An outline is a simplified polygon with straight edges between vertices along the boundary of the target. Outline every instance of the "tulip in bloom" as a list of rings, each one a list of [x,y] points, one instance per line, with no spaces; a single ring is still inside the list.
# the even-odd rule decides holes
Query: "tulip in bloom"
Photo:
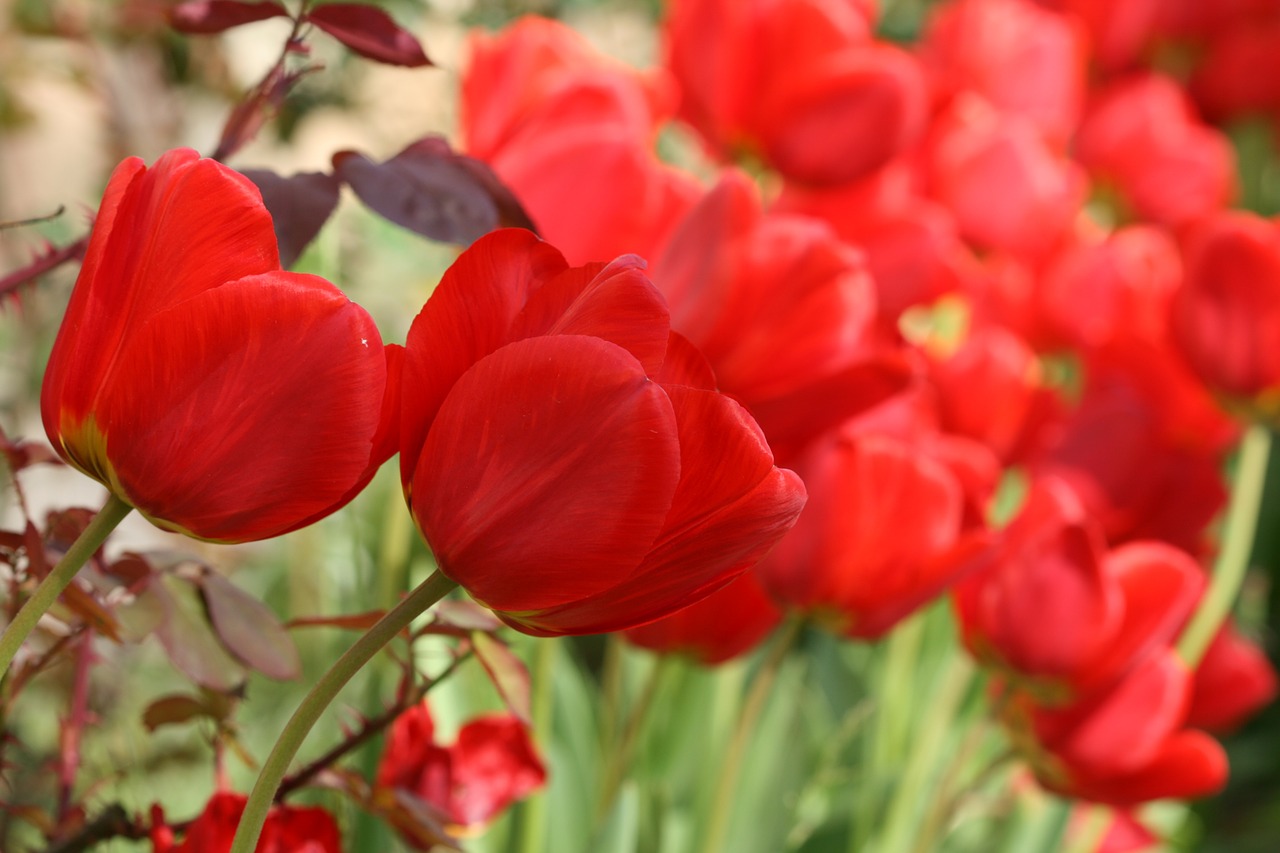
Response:
[[[323,278],[281,271],[271,219],[256,188],[243,176],[188,149],[167,152],[149,170],[136,157],[124,161],[112,175],[44,379],[41,406],[46,431],[59,454],[161,527],[211,541],[240,542],[276,536],[315,521],[351,500],[394,449],[381,414],[388,377],[381,338],[369,315]]]
[[[330,813],[320,807],[296,807],[278,804],[268,814],[254,853],[342,853],[339,828]],[[225,853],[229,851],[247,801],[245,796],[222,791],[211,798],[203,811],[188,827],[181,843],[175,845],[173,830],[163,825],[153,828],[151,835],[154,853]]]
[[[460,728],[455,742],[447,748],[436,743],[434,722],[425,701],[401,714],[392,726],[377,773],[378,787],[403,790],[423,802],[459,830],[479,828],[493,820],[512,804],[542,787],[546,779],[545,769],[530,740],[527,725],[509,714],[489,714],[473,718]]]
[[[671,334],[666,303],[633,257],[572,269],[557,251],[527,232],[507,229],[481,238],[453,264],[410,329],[404,358],[401,439],[402,478],[411,511],[444,573],[515,628],[533,634],[593,633],[621,629],[656,619],[719,589],[757,561],[793,524],[804,501],[804,487],[793,473],[778,468],[759,428],[741,406],[713,390],[706,362],[686,340]]]

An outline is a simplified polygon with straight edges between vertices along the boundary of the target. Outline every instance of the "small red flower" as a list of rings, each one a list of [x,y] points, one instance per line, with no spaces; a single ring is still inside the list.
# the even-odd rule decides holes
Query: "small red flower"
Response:
[[[381,415],[387,381],[386,358],[379,333],[369,315],[323,278],[281,271],[271,219],[254,185],[227,167],[184,149],[169,152],[148,169],[135,157],[121,163],[109,182],[79,276],[45,374],[41,404],[46,431],[61,456],[162,527],[207,540],[237,542],[272,537],[309,524],[350,501],[394,448]]]
[[[763,435],[743,407],[711,389],[706,361],[683,339],[671,334],[666,304],[633,257],[571,269],[557,251],[527,232],[507,229],[480,239],[451,267],[410,329],[404,358],[401,466],[408,504],[442,571],[515,628],[533,634],[593,633],[622,629],[659,618],[719,589],[757,561],[792,525],[804,501],[804,488],[794,473],[776,468]]]
[[[425,701],[401,714],[392,726],[377,773],[378,786],[401,789],[421,800],[458,828],[474,828],[489,823],[513,803],[541,788],[546,781],[546,771],[530,740],[526,725],[511,715],[493,714],[476,717],[462,726],[454,744],[445,748],[435,742],[434,723]]]
[[[1215,732],[1226,733],[1233,731],[1277,697],[1277,673],[1263,650],[1243,636],[1234,626],[1228,623],[1218,632],[1195,671],[1191,704],[1187,724]]]

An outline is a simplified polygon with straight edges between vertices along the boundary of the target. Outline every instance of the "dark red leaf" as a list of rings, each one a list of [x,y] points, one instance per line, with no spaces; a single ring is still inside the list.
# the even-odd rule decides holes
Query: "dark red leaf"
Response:
[[[472,638],[474,652],[513,715],[527,725],[531,725],[530,675],[526,666],[505,643],[488,633],[474,631]]]
[[[175,6],[170,12],[170,23],[176,29],[187,34],[215,34],[237,26],[277,17],[289,17],[288,11],[277,2],[241,2],[237,0],[192,0]]]
[[[246,169],[240,171],[259,188],[266,206],[271,215],[279,247],[281,265],[286,268],[291,266],[315,237],[338,204],[341,183],[336,176],[317,172],[299,173],[286,178],[266,169]]]
[[[3,455],[11,472],[16,472],[37,464],[50,464],[61,465],[61,461],[50,447],[44,444],[32,442],[21,439],[10,439],[0,428],[0,455]]]
[[[232,111],[225,124],[217,147],[211,158],[224,161],[255,137],[263,125],[274,116],[291,90],[307,74],[317,70],[320,66],[309,66],[287,74],[281,66],[276,66]]]
[[[523,227],[534,231],[533,224],[515,197],[483,163],[452,151],[441,137],[428,137],[414,143],[386,162],[378,165],[358,152],[342,151],[333,156],[334,172],[348,184],[369,208],[391,221],[428,238],[464,245],[499,227]]]
[[[358,54],[381,63],[411,67],[418,67],[432,64],[417,39],[401,27],[384,11],[376,7],[360,4],[337,3],[320,6],[307,13],[306,20],[338,40]]]
[[[385,611],[375,610],[356,614],[332,616],[298,617],[285,622],[285,627],[291,629],[309,627],[335,627],[350,630],[366,631],[374,625],[385,615]]]
[[[154,731],[161,726],[182,723],[201,717],[213,716],[206,704],[197,697],[186,694],[174,694],[162,697],[150,703],[143,711],[143,723],[148,731]]]
[[[297,650],[291,638],[268,607],[213,571],[205,571],[197,581],[213,629],[223,644],[239,661],[273,679],[290,680],[299,677],[301,669]]]

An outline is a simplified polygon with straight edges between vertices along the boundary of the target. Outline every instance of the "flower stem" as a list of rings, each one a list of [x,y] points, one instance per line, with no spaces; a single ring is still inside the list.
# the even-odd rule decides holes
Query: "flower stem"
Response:
[[[703,850],[707,853],[721,853],[724,846],[734,794],[746,749],[782,664],[800,633],[801,620],[794,617],[786,622],[754,677],[751,687],[731,738],[720,770]]]
[[[336,661],[307,694],[283,730],[272,751],[264,763],[246,805],[230,853],[253,853],[269,809],[291,761],[319,717],[354,674],[414,619],[456,587],[456,583],[436,571],[363,635]]]
[[[46,577],[40,583],[30,599],[26,602],[0,636],[0,674],[6,674],[23,643],[44,615],[75,577],[79,570],[102,545],[110,534],[133,508],[112,493],[103,507]]]
[[[1242,442],[1222,546],[1208,590],[1178,642],[1177,653],[1191,670],[1196,667],[1232,608],[1248,570],[1266,480],[1271,434],[1267,427],[1255,424],[1248,429]]]

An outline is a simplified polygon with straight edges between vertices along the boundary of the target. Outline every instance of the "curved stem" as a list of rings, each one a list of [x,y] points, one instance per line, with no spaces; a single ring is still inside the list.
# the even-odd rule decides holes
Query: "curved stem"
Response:
[[[728,826],[734,792],[748,741],[754,732],[758,720],[783,662],[799,634],[802,621],[794,617],[789,619],[756,673],[724,758],[714,796],[707,834],[702,849],[708,853],[720,853],[723,847]]]
[[[0,636],[0,674],[6,674],[23,643],[44,615],[75,577],[79,570],[101,546],[110,534],[133,508],[112,493],[103,507],[46,577],[40,583],[35,591]]]
[[[1207,592],[1178,642],[1177,653],[1191,670],[1196,667],[1233,606],[1248,569],[1266,480],[1271,434],[1267,427],[1255,424],[1248,429],[1242,442],[1224,535],[1223,545]]]
[[[436,571],[394,608],[388,612],[336,661],[307,694],[285,727],[272,751],[263,765],[245,808],[230,853],[253,853],[269,809],[291,761],[319,717],[354,674],[415,618],[455,588],[458,584]]]

